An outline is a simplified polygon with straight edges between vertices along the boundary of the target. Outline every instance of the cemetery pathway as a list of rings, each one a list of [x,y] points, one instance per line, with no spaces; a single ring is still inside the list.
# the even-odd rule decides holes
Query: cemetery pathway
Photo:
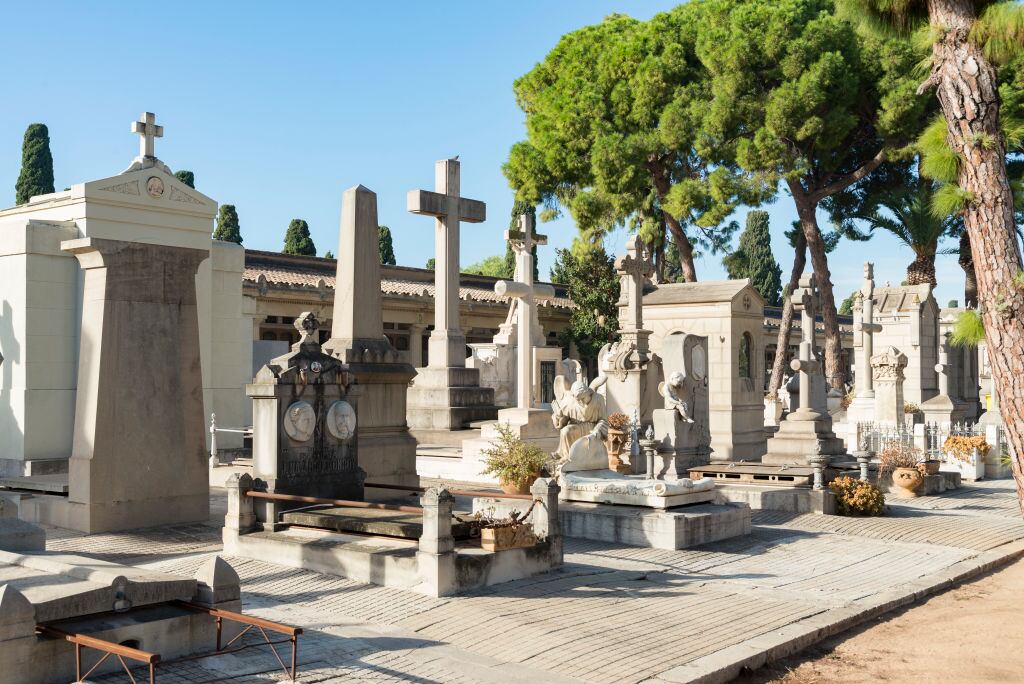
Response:
[[[618,546],[576,539],[566,539],[566,564],[561,572],[496,586],[464,597],[437,599],[253,560],[228,558],[241,576],[245,612],[307,628],[299,646],[302,682],[530,682],[650,682],[725,681],[739,674],[742,665],[759,667],[770,653],[773,660],[1003,563],[1024,553],[1024,523],[1017,510],[1012,480],[978,482],[949,494],[893,504],[887,517],[863,519],[755,512],[752,535],[679,552]],[[208,556],[220,550],[220,524],[216,517],[208,524],[88,536],[71,533],[50,536],[48,548],[191,575]],[[254,657],[222,656],[161,672],[158,682],[276,681],[272,655]],[[215,511],[223,512],[223,497],[214,491]],[[96,681],[127,682],[124,676],[109,675]]]

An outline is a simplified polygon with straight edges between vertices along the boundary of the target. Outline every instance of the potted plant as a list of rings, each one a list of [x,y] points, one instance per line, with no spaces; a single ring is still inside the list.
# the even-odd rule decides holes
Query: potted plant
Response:
[[[829,488],[836,497],[838,515],[845,516],[879,516],[883,514],[885,501],[883,493],[873,484],[846,476],[840,476],[829,482]]]
[[[917,490],[924,481],[924,475],[918,468],[918,464],[922,461],[919,451],[911,446],[900,444],[891,444],[883,449],[879,455],[880,469],[880,476],[891,475],[893,485],[897,496],[901,498],[913,498],[918,496]]]
[[[533,547],[537,542],[537,538],[533,531],[532,524],[525,522],[532,512],[537,500],[533,500],[529,509],[524,513],[514,510],[510,513],[509,517],[497,519],[488,514],[482,516],[480,522],[480,532],[481,546],[484,550],[493,552],[516,548]]]
[[[607,418],[608,434],[606,440],[606,446],[608,454],[609,469],[621,473],[627,473],[631,471],[630,465],[621,459],[621,455],[624,450],[628,437],[629,417],[621,412],[614,412]]]
[[[985,467],[985,458],[991,448],[983,435],[949,435],[943,445],[943,450],[946,455],[946,462],[954,471],[959,472],[964,479],[973,480],[983,479]]]
[[[484,458],[484,473],[496,476],[502,489],[506,494],[528,494],[532,485],[540,475],[542,469],[547,465],[548,457],[541,449],[534,445],[525,442],[517,436],[508,423],[499,423],[495,426],[498,433],[498,440],[491,446],[482,450]]]

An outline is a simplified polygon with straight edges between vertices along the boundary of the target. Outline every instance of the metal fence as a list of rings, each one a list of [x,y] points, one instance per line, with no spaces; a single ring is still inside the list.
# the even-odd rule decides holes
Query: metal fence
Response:
[[[858,448],[863,451],[867,451],[877,454],[893,444],[910,447],[914,447],[914,436],[912,430],[905,424],[868,422],[857,422]]]

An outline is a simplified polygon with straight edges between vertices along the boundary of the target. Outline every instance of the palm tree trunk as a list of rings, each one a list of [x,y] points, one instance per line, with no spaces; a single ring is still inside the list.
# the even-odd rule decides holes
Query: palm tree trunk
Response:
[[[964,212],[978,284],[980,311],[984,323],[990,364],[1011,453],[1011,463],[1021,509],[1024,514],[1024,407],[1024,291],[1016,282],[1022,270],[1022,261],[1015,230],[1012,196],[1006,173],[1004,140],[1000,131],[998,86],[996,70],[967,38],[976,19],[973,2],[969,0],[927,0],[931,24],[943,28],[945,34],[933,45],[933,73],[923,87],[936,86],[938,99],[946,120],[950,143],[962,160],[958,181],[961,188],[972,196]]]
[[[775,396],[781,387],[786,361],[793,319],[793,303],[791,295],[799,285],[799,280],[803,273],[806,262],[806,240],[801,232],[796,237],[794,262],[785,295],[776,348],[768,390],[769,396]]]
[[[907,285],[930,284],[934,287],[937,283],[935,273],[935,254],[918,254],[915,259],[907,268]]]
[[[958,263],[964,271],[965,278],[964,295],[964,306],[970,308],[976,308],[978,300],[978,288],[975,270],[970,244],[970,236],[965,229],[961,234],[959,240],[959,254]]]
[[[837,311],[827,258],[826,247],[817,222],[816,211],[816,203],[810,200],[796,179],[787,181],[795,203],[803,235],[806,241],[819,293],[820,313],[822,317],[824,332],[825,379],[831,388],[843,388],[846,376],[841,361],[841,340],[838,323]]]

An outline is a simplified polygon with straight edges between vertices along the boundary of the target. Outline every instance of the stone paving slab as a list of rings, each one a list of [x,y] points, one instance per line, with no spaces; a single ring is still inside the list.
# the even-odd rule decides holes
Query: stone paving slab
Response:
[[[241,577],[245,612],[307,628],[300,642],[301,682],[348,682],[723,682],[747,668],[796,652],[814,642],[981,573],[1024,554],[1024,523],[1017,509],[1012,481],[980,482],[949,495],[893,504],[887,518],[862,519],[757,512],[752,535],[681,551],[621,547],[579,539],[566,539],[566,565],[559,572],[491,587],[468,596],[438,599],[249,559],[229,558]],[[204,559],[219,549],[219,524],[201,525],[93,536],[67,535],[51,539],[50,547],[122,562],[129,558],[148,568],[191,575]],[[226,681],[274,681],[279,677],[272,655],[256,653],[244,663],[228,660],[199,661],[160,674],[162,683]],[[112,675],[100,682],[129,681]]]

